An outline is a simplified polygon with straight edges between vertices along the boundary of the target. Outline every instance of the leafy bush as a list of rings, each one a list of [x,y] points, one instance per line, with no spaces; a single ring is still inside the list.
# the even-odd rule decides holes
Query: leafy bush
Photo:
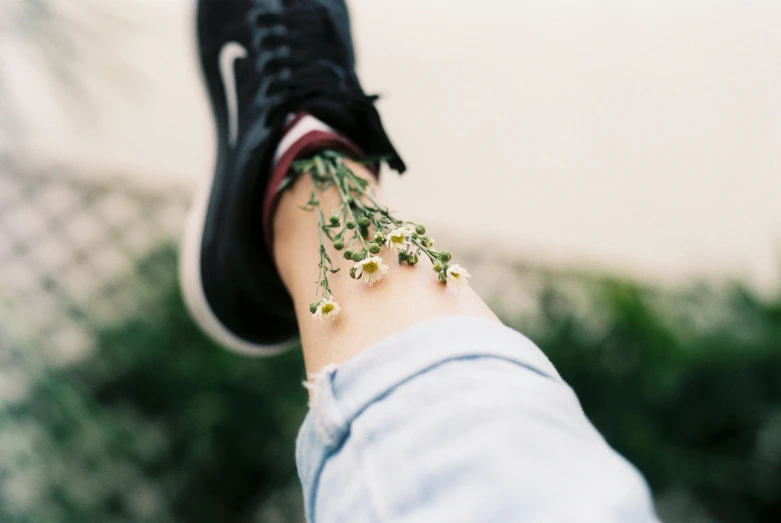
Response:
[[[151,522],[260,521],[264,523],[302,521],[293,456],[295,435],[306,411],[302,361],[297,351],[269,360],[246,359],[223,352],[201,336],[185,311],[174,282],[160,287],[159,294],[120,324],[95,331],[98,349],[92,356],[66,370],[30,372],[35,347],[27,348],[29,393],[0,412],[0,520],[7,522]],[[763,301],[741,287],[694,286],[687,291],[662,291],[612,279],[535,273],[524,275],[537,283],[533,311],[509,322],[533,338],[548,354],[579,395],[585,410],[607,440],[641,469],[652,486],[669,521],[691,521],[696,511],[703,520],[761,522],[781,519],[781,300]],[[154,253],[164,272],[174,273],[175,262],[172,249]]]
[[[781,299],[764,301],[740,286],[695,286],[686,291],[666,292],[608,278],[580,278],[573,282],[550,275],[541,287],[536,318],[515,322],[540,345],[578,395],[586,413],[608,441],[642,471],[660,500],[660,509],[681,521],[694,520],[681,513],[681,507],[666,506],[665,495],[672,506],[683,501],[700,506],[710,519],[727,522],[758,522],[781,521]]]
[[[40,374],[26,400],[0,416],[0,522],[80,522],[253,521],[270,497],[279,503],[273,510],[295,519],[300,518],[300,501],[284,492],[297,482],[293,458],[295,435],[306,411],[307,394],[301,384],[304,374],[300,350],[269,360],[244,358],[227,353],[203,337],[187,314],[174,284],[160,290],[159,300],[143,304],[138,313],[121,324],[95,332],[99,347],[92,356],[68,370]],[[176,263],[171,249],[151,255],[174,274]]]

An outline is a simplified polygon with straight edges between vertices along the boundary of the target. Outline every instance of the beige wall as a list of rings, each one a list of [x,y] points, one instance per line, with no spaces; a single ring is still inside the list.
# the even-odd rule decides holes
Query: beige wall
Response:
[[[533,1],[501,0],[352,0],[361,74],[367,88],[387,95],[381,105],[387,124],[412,169],[402,182],[388,178],[387,190],[397,206],[468,242],[487,237],[499,240],[500,249],[525,257],[563,265],[585,264],[666,280],[713,274],[738,276],[766,286],[777,281],[781,246],[781,4],[776,0]],[[95,82],[93,98],[98,109],[92,131],[50,114],[54,104],[36,105],[36,137],[26,145],[54,157],[125,170],[151,184],[193,183],[211,168],[213,132],[196,69],[191,32],[192,3],[181,0],[112,0],[111,9],[125,18],[129,28],[113,32],[111,67],[142,74],[133,90]],[[92,70],[105,70],[105,63],[89,52],[84,55]],[[17,90],[40,95],[26,79],[16,79]]]

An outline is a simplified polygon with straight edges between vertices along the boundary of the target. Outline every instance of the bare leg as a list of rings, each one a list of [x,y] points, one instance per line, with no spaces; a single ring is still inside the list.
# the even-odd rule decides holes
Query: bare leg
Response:
[[[313,374],[329,363],[342,363],[371,345],[394,333],[419,322],[445,316],[461,315],[487,318],[498,322],[497,318],[470,287],[459,291],[437,283],[429,259],[422,259],[416,267],[398,266],[394,255],[384,249],[380,254],[391,268],[387,277],[373,287],[367,288],[359,281],[352,280],[347,274],[352,263],[335,251],[328,252],[341,271],[329,278],[331,289],[344,311],[333,322],[325,324],[312,319],[308,304],[314,301],[319,257],[319,240],[316,214],[299,209],[308,201],[313,181],[307,176],[303,176],[282,196],[274,218],[274,255],[283,280],[294,300],[308,374]],[[320,197],[325,212],[338,207],[339,201],[335,188]],[[351,168],[358,175],[368,179],[373,178],[361,165],[351,164]]]
[[[319,244],[317,217],[298,208],[309,200],[313,181],[306,175],[283,197],[275,218],[275,256],[283,279],[294,298],[308,374],[314,374],[330,363],[339,364],[369,348],[350,363],[321,374],[311,385],[312,407],[299,436],[297,455],[308,513],[328,522],[378,519],[400,521],[544,521],[657,522],[648,488],[639,473],[609,447],[585,417],[572,390],[563,383],[549,361],[532,342],[501,324],[471,288],[460,291],[438,283],[427,259],[415,267],[399,266],[383,248],[391,272],[371,289],[346,273],[351,264],[337,252],[329,253],[342,270],[328,281],[343,310],[331,323],[316,322],[309,311],[318,280]],[[325,194],[320,199],[324,211],[336,210],[339,200],[337,194]],[[435,322],[417,329],[405,329],[419,322],[454,315],[473,317]],[[406,331],[383,345],[374,344],[400,331]],[[367,171],[353,165],[353,170],[367,178]]]

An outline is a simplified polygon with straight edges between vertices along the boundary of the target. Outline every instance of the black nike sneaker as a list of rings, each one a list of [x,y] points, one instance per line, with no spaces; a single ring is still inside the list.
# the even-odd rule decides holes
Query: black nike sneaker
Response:
[[[403,173],[405,166],[384,131],[379,114],[373,105],[376,97],[365,95],[357,77],[347,9],[343,0],[199,0],[197,16],[197,32],[201,63],[217,126],[218,153],[214,173],[195,198],[185,228],[180,256],[180,281],[186,305],[199,326],[215,340],[230,349],[247,354],[273,354],[294,345],[299,335],[292,301],[280,278],[267,245],[271,243],[261,217],[270,214],[269,186],[276,151],[292,115],[309,114],[358,146],[344,149],[372,156],[385,156],[391,168]]]

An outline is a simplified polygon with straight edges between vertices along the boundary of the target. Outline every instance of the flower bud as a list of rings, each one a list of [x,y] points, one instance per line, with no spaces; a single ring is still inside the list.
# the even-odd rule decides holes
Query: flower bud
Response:
[[[434,242],[431,238],[427,237],[422,237],[421,239],[421,243],[424,247],[428,248],[432,247]]]
[[[447,262],[451,260],[451,253],[448,251],[442,251],[439,255],[439,259],[445,262]]]
[[[425,227],[421,225],[417,225],[415,229],[415,232],[419,235],[423,235],[426,233],[426,229]]]
[[[318,304],[316,303],[311,303],[309,307],[310,313],[315,314],[317,310],[318,306]]]
[[[335,215],[331,215],[329,219],[331,225],[338,225],[340,221],[340,220],[339,216]]]
[[[418,255],[413,253],[409,255],[407,261],[410,265],[414,265],[418,263],[419,262],[419,258]]]
[[[347,221],[345,225],[347,228],[348,229],[355,229],[356,225],[356,224],[354,221],[350,220],[348,221]]]
[[[408,253],[405,251],[400,251],[398,254],[398,258],[400,264],[408,259]]]
[[[377,233],[374,238],[374,242],[380,245],[384,245],[386,243],[387,239],[382,233]]]
[[[434,264],[433,269],[436,272],[442,272],[443,268],[443,266],[438,262]]]
[[[349,276],[353,279],[355,279],[357,270],[356,267],[352,267],[349,272]]]
[[[344,253],[344,258],[348,260],[351,260],[353,255],[353,251],[349,249],[347,249]]]
[[[369,252],[373,254],[378,254],[380,251],[380,247],[379,245],[375,243],[371,243],[370,245],[369,243]]]
[[[334,240],[333,247],[337,250],[341,250],[344,248],[344,244],[342,240],[336,240],[335,242]]]
[[[368,228],[371,222],[370,221],[368,217],[364,216],[359,219],[358,223],[361,228]]]
[[[440,272],[438,276],[438,279],[440,283],[446,284],[447,282],[447,276],[444,272]]]
[[[364,258],[364,254],[363,252],[356,251],[352,253],[352,260],[355,262],[359,262],[363,260]]]

